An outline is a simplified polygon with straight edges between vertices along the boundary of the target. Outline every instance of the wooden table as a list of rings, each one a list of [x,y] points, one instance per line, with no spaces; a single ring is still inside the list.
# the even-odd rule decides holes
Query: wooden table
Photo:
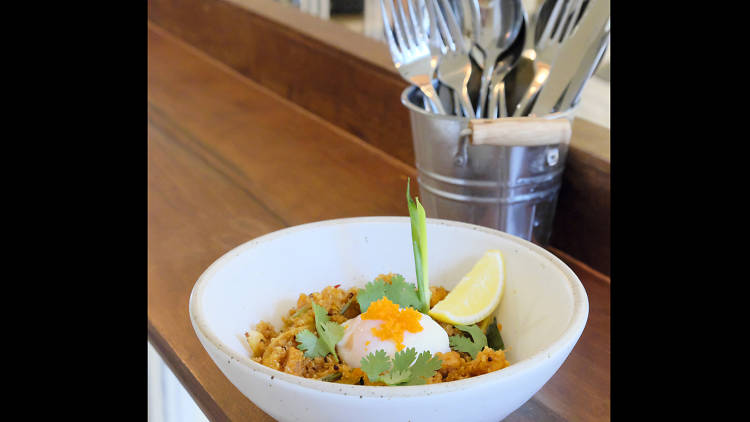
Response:
[[[255,421],[273,420],[238,391],[222,374],[199,343],[188,318],[189,292],[203,270],[226,251],[245,241],[288,226],[332,218],[383,215],[408,215],[402,194],[407,176],[415,179],[417,170],[349,133],[256,84],[150,23],[148,34],[148,338],[210,420]],[[554,377],[527,403],[505,420],[512,421],[609,421],[610,408],[610,279],[559,251],[553,250],[571,266],[586,287],[590,303],[589,321],[575,349]]]

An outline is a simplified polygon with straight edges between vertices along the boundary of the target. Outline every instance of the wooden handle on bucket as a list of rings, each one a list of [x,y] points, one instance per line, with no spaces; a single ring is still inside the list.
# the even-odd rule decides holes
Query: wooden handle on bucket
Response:
[[[517,117],[488,120],[484,119],[474,119],[469,122],[469,128],[472,132],[471,141],[472,145],[500,145],[504,146],[523,145],[543,145],[569,143],[572,131],[569,120],[565,118],[548,119],[533,117]]]

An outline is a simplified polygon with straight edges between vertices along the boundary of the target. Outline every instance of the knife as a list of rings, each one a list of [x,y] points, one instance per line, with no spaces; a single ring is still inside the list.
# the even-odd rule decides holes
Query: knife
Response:
[[[563,96],[559,102],[560,108],[553,111],[564,111],[569,108],[575,106],[579,101],[584,87],[586,83],[595,72],[602,60],[605,52],[609,44],[609,30],[607,30],[601,39],[600,44],[597,49],[591,48],[588,52],[577,72],[567,87]]]
[[[557,59],[551,68],[548,78],[538,95],[529,115],[544,115],[551,112],[576,74],[587,55],[595,55],[591,50],[598,51],[602,41],[602,36],[609,31],[610,9],[610,0],[591,0],[580,21],[575,31],[562,45]]]

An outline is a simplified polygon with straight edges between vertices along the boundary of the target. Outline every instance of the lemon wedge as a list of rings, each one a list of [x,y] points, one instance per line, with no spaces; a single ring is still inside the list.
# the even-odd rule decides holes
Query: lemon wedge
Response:
[[[428,313],[433,319],[453,324],[471,325],[483,320],[498,306],[503,294],[505,283],[505,267],[503,257],[499,250],[489,250],[481,257],[470,271],[465,275],[454,289],[442,300],[435,305]]]

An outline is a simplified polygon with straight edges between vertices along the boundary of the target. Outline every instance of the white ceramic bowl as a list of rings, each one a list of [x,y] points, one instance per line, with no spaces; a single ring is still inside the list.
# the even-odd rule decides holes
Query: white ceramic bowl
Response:
[[[504,296],[496,312],[510,366],[499,371],[463,380],[430,385],[394,387],[343,385],[298,377],[268,368],[251,360],[243,340],[245,331],[263,319],[280,328],[282,315],[295,305],[299,294],[319,291],[329,285],[341,284],[342,288],[361,287],[379,274],[392,272],[404,275],[407,281],[416,284],[409,217],[365,217],[324,221],[287,228],[249,241],[224,254],[202,274],[193,289],[190,300],[190,317],[198,338],[219,368],[239,390],[261,409],[280,421],[485,421],[498,421],[525,403],[550,379],[570,353],[581,334],[588,316],[588,299],[580,280],[563,262],[539,246],[499,231],[455,221],[427,219],[427,229],[430,284],[452,288],[487,249],[500,249],[505,257],[507,282]]]

